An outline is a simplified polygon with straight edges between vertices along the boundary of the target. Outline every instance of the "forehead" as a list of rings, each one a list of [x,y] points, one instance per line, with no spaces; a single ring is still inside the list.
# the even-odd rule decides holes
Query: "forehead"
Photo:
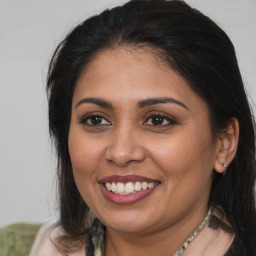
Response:
[[[92,80],[96,81],[97,80],[102,82],[101,79],[107,76],[112,82],[120,80],[124,78],[127,83],[132,82],[134,83],[137,79],[144,80],[155,78],[159,80],[159,75],[165,71],[167,75],[167,73],[171,73],[175,72],[169,67],[168,68],[166,64],[154,50],[148,47],[141,48],[129,47],[116,47],[118,48],[108,49],[98,52],[91,62],[86,66],[81,75],[79,81],[83,80],[92,81]],[[106,85],[108,81],[104,81]]]
[[[158,97],[173,97],[179,100],[187,102],[190,105],[201,103],[206,107],[206,103],[192,90],[187,82],[158,56],[156,52],[149,48],[136,49],[127,47],[120,47],[118,48],[105,50],[98,53],[92,61],[86,66],[79,79],[75,89],[73,102],[75,102],[84,97],[103,97],[112,101],[120,101],[127,102],[138,101],[143,98]]]

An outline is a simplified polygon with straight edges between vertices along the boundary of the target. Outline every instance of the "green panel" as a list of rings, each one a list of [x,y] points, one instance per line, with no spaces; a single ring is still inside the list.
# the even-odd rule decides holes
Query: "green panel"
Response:
[[[0,228],[0,256],[28,256],[36,235],[39,229],[42,225],[43,224],[16,223],[2,228]]]

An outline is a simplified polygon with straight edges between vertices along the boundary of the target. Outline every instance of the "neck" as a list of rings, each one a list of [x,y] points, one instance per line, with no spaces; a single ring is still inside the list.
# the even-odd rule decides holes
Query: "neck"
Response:
[[[200,207],[192,211],[173,225],[161,227],[157,227],[157,229],[152,228],[146,231],[134,233],[128,233],[122,232],[107,228],[106,233],[106,242],[105,255],[108,256],[128,256],[132,255],[149,256],[153,256],[157,255],[168,256],[174,255],[175,253],[183,243],[194,231],[198,226],[204,219],[207,213],[207,207]]]

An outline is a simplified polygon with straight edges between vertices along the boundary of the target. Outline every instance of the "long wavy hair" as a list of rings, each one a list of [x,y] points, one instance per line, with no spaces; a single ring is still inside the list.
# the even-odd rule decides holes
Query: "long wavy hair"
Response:
[[[237,153],[233,161],[228,168],[224,180],[221,174],[215,173],[210,194],[209,205],[222,207],[236,234],[237,247],[244,247],[248,255],[253,255],[255,251],[256,231],[254,187],[255,183],[255,145],[254,122],[251,110],[249,106],[238,65],[234,48],[230,40],[223,30],[210,19],[197,10],[192,8],[182,1],[146,0],[135,0],[92,17],[75,27],[58,46],[54,53],[49,67],[47,85],[47,91],[49,103],[49,125],[50,133],[55,142],[58,161],[58,179],[60,222],[67,235],[68,241],[73,241],[70,245],[74,248],[81,246],[84,242],[88,229],[89,209],[79,193],[74,180],[68,146],[68,141],[71,112],[71,105],[74,89],[82,71],[100,51],[121,46],[144,47],[151,47],[168,65],[182,76],[199,96],[203,98],[209,107],[212,133],[216,135],[226,127],[231,118],[235,117],[239,121],[240,131]]]

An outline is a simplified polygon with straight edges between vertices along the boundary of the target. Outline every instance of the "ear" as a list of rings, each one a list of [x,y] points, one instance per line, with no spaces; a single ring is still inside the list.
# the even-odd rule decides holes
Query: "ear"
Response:
[[[235,156],[237,149],[239,137],[239,124],[237,119],[235,118],[231,118],[227,127],[224,131],[219,134],[217,138],[216,149],[216,158],[214,164],[214,168],[216,172],[221,173],[225,173],[226,169],[230,163],[231,163]]]

